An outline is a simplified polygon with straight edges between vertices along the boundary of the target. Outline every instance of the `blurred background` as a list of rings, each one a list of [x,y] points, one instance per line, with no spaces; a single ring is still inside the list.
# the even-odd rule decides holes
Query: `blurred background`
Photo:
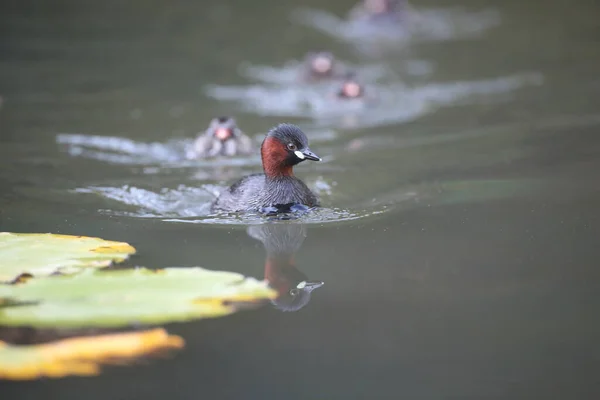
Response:
[[[210,162],[189,162],[180,151],[218,115],[232,115],[258,145],[267,130],[279,122],[295,122],[307,133],[313,149],[325,162],[298,166],[295,172],[321,195],[324,210],[306,218],[306,240],[294,251],[297,267],[307,278],[325,282],[297,312],[282,312],[275,305],[221,319],[169,325],[169,331],[185,336],[187,348],[173,357],[128,368],[107,368],[100,377],[0,384],[3,398],[94,399],[154,399],[175,398],[399,399],[596,399],[600,394],[598,337],[600,204],[600,79],[597,72],[600,61],[600,3],[590,0],[414,0],[395,23],[356,23],[346,18],[355,0],[157,1],[3,1],[0,7],[0,223],[1,231],[77,234],[131,242],[139,251],[130,263],[149,267],[194,266],[235,271],[263,279],[266,250],[240,222],[209,214],[207,209],[216,189],[260,168],[259,157]],[[309,86],[295,81],[307,52],[330,50],[347,69],[355,71],[374,102],[345,104],[331,97],[340,82]]]

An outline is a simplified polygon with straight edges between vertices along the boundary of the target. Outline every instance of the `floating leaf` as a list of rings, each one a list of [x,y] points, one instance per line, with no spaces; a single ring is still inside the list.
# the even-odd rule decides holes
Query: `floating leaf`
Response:
[[[117,327],[135,323],[154,324],[222,316],[235,312],[241,306],[276,297],[276,292],[268,287],[267,283],[232,272],[214,271],[197,268],[169,268],[162,270],[135,269],[114,271],[98,271],[90,270],[74,275],[33,279],[22,285],[0,285],[0,298],[9,299],[17,305],[11,306],[9,302],[0,308],[0,325],[11,326],[56,327]]]
[[[127,243],[103,240],[99,238],[91,237],[50,234],[23,234],[4,232],[0,232],[0,282],[12,281],[24,273],[35,276],[46,276],[56,273],[70,273],[78,271],[85,267],[102,267],[125,260],[131,254],[135,254],[135,249]]]
[[[148,331],[111,334],[98,336],[71,338],[45,344],[28,346],[12,346],[0,341],[0,379],[25,380],[47,377],[56,378],[72,375],[98,375],[101,364],[131,361],[142,356],[163,351],[182,348],[185,344],[181,337],[168,334],[163,328]]]

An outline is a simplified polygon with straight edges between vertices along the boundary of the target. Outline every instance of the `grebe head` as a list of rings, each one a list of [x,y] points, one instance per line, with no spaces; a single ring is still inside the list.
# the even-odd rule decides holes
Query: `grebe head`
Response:
[[[389,12],[394,11],[399,8],[400,4],[400,0],[363,0],[364,7],[369,13],[374,14],[381,14]]]
[[[261,153],[263,168],[267,177],[289,176],[293,175],[292,167],[297,164],[305,160],[319,161],[321,160],[317,155],[312,152],[308,146],[308,140],[306,136],[299,127],[291,124],[280,124],[269,131],[261,147]]]
[[[308,66],[312,74],[316,76],[328,76],[332,74],[334,66],[335,60],[333,54],[329,52],[318,52],[309,54],[308,59]]]
[[[355,78],[354,74],[350,74],[346,76],[346,77],[338,93],[339,96],[345,98],[361,98],[364,94],[364,88],[362,84]]]
[[[214,118],[211,122],[208,130],[210,134],[219,140],[224,141],[234,138],[237,134],[238,128],[235,119],[231,117],[227,116],[222,116],[220,117]]]

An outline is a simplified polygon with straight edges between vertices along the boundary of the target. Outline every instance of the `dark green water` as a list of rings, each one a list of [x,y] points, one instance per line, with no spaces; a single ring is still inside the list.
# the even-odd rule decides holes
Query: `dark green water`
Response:
[[[397,51],[367,52],[361,47],[291,20],[299,1],[103,2],[67,1],[3,1],[0,10],[0,231],[80,234],[130,242],[139,250],[132,263],[149,267],[194,266],[235,271],[262,278],[265,259],[264,245],[247,235],[246,226],[226,224],[197,210],[210,198],[193,191],[261,168],[255,161],[230,167],[217,179],[205,176],[210,168],[171,162],[159,145],[159,156],[146,158],[141,144],[191,138],[215,115],[233,113],[245,131],[258,134],[283,121],[295,122],[307,130],[312,147],[326,162],[297,167],[297,174],[321,189],[325,213],[307,221],[307,237],[295,256],[298,269],[310,279],[324,282],[304,308],[292,314],[267,307],[221,319],[168,326],[187,340],[186,349],[170,358],[131,368],[107,368],[101,377],[0,384],[3,399],[164,399],[168,398],[249,399],[596,399],[600,394],[599,366],[600,150],[599,6],[592,1],[459,1],[458,17],[447,13],[447,2],[413,2],[431,21],[456,22],[459,28],[494,15],[490,22],[471,34],[413,40]],[[235,86],[241,95],[247,85],[262,85],[241,75],[241,63],[278,67],[322,46],[354,65],[375,65],[394,72],[372,87],[391,97],[388,106],[358,116],[324,119],[280,108],[285,100],[256,109],[262,98],[239,102],[215,99],[205,88]],[[58,134],[101,135],[133,140],[135,151],[119,162],[107,157],[106,144],[85,155],[56,140]],[[301,4],[342,15],[354,2],[312,0]],[[407,73],[411,66],[426,66],[424,73]],[[396,94],[399,80],[410,86]],[[376,125],[379,116],[393,121]],[[348,143],[363,145],[349,152]]]

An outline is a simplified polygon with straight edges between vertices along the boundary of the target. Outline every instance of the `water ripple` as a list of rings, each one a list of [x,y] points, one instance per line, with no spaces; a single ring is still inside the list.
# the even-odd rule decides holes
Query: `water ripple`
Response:
[[[500,24],[501,20],[500,15],[496,10],[489,9],[476,12],[471,12],[461,8],[455,7],[451,8],[409,9],[402,21],[391,20],[387,23],[380,21],[376,23],[362,19],[342,19],[335,15],[325,11],[307,8],[298,9],[292,15],[292,20],[297,23],[305,25],[341,40],[353,43],[360,49],[367,53],[374,53],[373,45],[389,45],[395,47],[406,44],[410,41],[444,41],[480,35],[487,30]]]
[[[248,224],[261,223],[268,219],[278,219],[301,218],[303,222],[316,224],[339,221],[349,221],[383,213],[386,209],[353,211],[339,208],[320,208],[311,210],[299,217],[294,215],[267,216],[257,213],[232,214],[211,212],[210,204],[222,188],[215,185],[204,185],[198,188],[181,185],[174,189],[163,189],[158,192],[132,186],[125,185],[121,187],[106,187],[94,186],[76,189],[72,191],[79,194],[94,194],[120,203],[123,208],[99,210],[104,214],[116,216],[123,216],[139,218],[156,218],[168,222],[196,223],[205,224]],[[314,186],[318,188],[317,193],[326,193],[331,190],[327,183],[323,182]]]
[[[205,88],[207,95],[221,101],[230,101],[240,103],[243,110],[264,116],[299,117],[312,118],[320,126],[336,126],[346,128],[365,128],[411,121],[444,106],[459,102],[480,101],[484,96],[510,93],[525,85],[538,85],[542,83],[542,75],[535,73],[526,73],[480,81],[461,81],[449,83],[435,83],[413,86],[400,83],[385,84],[374,84],[367,86],[367,94],[365,99],[342,100],[335,98],[334,87],[330,86],[325,89],[309,85],[284,87],[272,85],[226,86],[210,85]],[[500,102],[502,98],[486,99]]]

